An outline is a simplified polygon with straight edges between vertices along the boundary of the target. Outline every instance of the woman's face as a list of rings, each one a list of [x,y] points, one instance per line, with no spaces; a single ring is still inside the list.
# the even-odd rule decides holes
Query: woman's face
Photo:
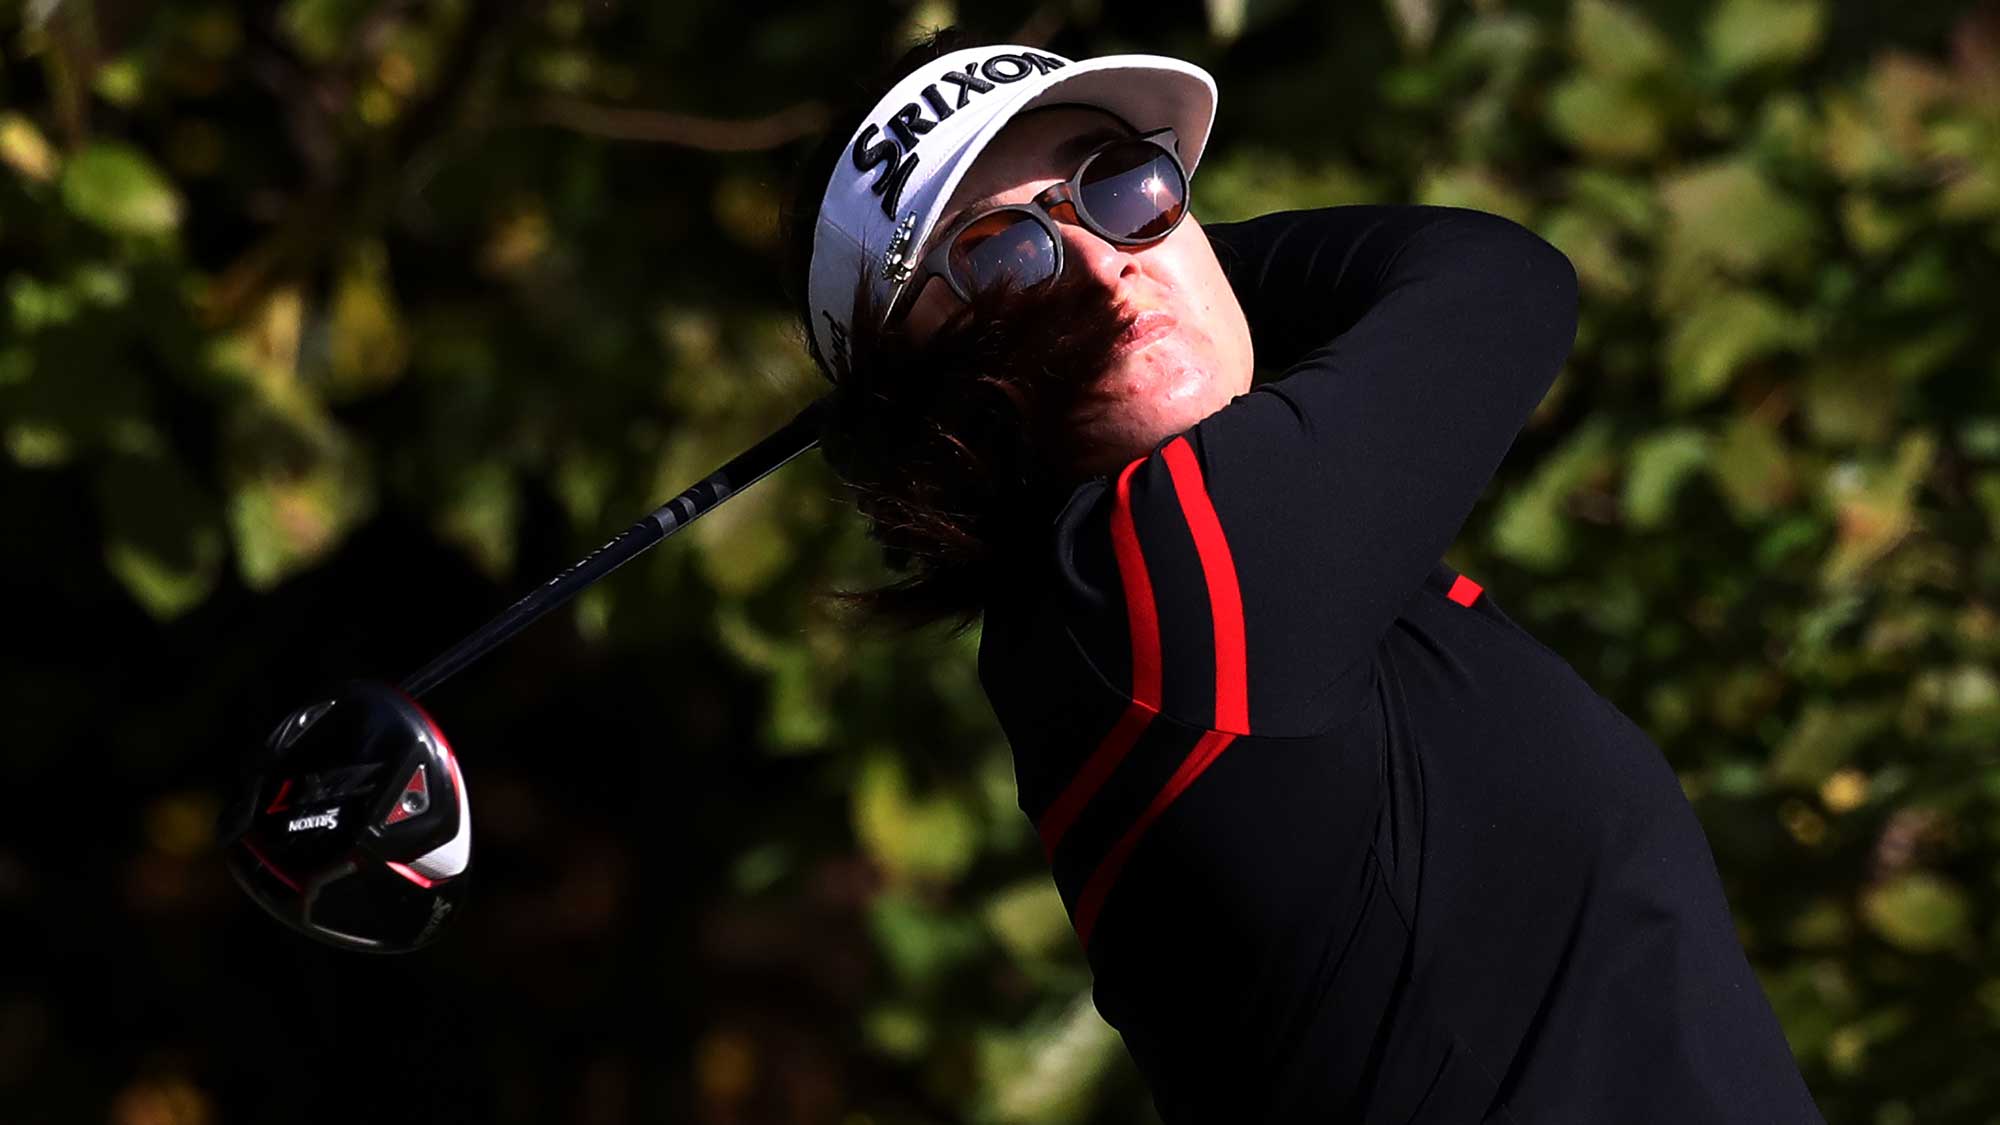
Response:
[[[1067,207],[1058,210],[1066,272],[1087,278],[1114,306],[1136,318],[1115,346],[1109,367],[1079,398],[1069,421],[1076,472],[1107,473],[1148,452],[1160,440],[1186,430],[1249,389],[1254,359],[1245,317],[1199,224],[1190,215],[1166,238],[1146,246],[1123,247],[1101,239],[1077,223]],[[1021,114],[996,135],[958,185],[935,231],[942,235],[962,216],[1001,204],[1027,202],[1049,186],[1067,179],[1096,144],[1130,133],[1113,115],[1082,107],[1053,107]],[[910,308],[907,323],[913,339],[919,343],[949,315],[958,301],[942,279],[932,277]]]

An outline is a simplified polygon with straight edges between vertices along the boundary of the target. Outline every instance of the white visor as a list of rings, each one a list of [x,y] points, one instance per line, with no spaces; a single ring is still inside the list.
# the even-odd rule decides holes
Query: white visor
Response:
[[[1160,56],[1120,54],[1077,62],[1023,46],[993,45],[948,53],[906,76],[870,111],[837,162],[824,194],[814,236],[807,288],[814,345],[830,376],[840,378],[850,366],[849,338],[861,285],[869,286],[868,305],[879,315],[888,310],[961,179],[988,143],[1015,114],[1046,104],[1076,104],[1106,109],[1140,132],[1174,128],[1183,165],[1192,174],[1203,152],[1213,118],[1217,91],[1210,75],[1192,64]]]

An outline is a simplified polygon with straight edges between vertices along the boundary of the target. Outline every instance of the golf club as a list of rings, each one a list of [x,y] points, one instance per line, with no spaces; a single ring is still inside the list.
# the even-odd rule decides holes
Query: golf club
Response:
[[[236,792],[221,814],[218,835],[234,880],[266,911],[297,931],[342,948],[386,953],[410,951],[431,942],[464,898],[470,861],[471,817],[465,779],[448,741],[416,700],[586,588],[818,443],[822,402],[816,401],[775,431],[524,597],[399,684],[357,680],[290,713],[246,756]]]

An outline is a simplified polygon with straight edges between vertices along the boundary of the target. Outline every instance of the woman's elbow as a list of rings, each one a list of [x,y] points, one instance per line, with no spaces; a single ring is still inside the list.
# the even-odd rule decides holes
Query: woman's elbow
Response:
[[[1576,337],[1580,291],[1574,265],[1562,251],[1535,232],[1507,217],[1482,212],[1464,211],[1462,221],[1465,228],[1457,249],[1473,314],[1491,317],[1494,330],[1504,336],[1512,346],[1547,352],[1550,373],[1564,361]]]

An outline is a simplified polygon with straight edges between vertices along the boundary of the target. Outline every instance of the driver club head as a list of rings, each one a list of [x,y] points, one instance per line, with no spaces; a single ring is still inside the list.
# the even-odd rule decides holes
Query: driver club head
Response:
[[[342,948],[387,953],[414,950],[430,942],[464,899],[470,855],[471,817],[464,780],[444,735],[423,709],[400,689],[382,682],[357,681],[288,715],[246,759],[241,787],[223,813],[220,833],[228,866],[239,885],[264,909],[295,930]]]

